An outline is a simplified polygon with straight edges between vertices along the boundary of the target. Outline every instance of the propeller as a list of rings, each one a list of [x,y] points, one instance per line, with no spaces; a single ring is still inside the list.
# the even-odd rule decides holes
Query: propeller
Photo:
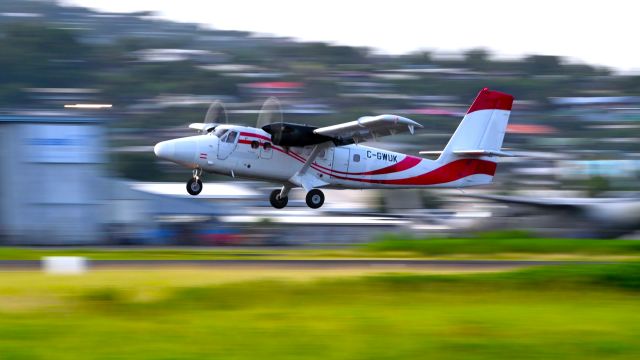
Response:
[[[268,132],[272,135],[272,140],[275,145],[279,144],[286,127],[283,121],[283,116],[280,103],[276,97],[269,97],[264,103],[261,109],[257,120],[256,127],[261,128]]]
[[[204,124],[228,124],[228,119],[226,110],[222,102],[217,100],[210,105],[204,119]],[[213,130],[213,128],[210,130],[209,131]]]
[[[189,128],[194,129],[203,134],[209,133],[215,129],[218,125],[223,124],[228,124],[228,119],[225,107],[221,101],[215,100],[209,107],[204,119],[204,123],[193,123],[189,125]]]

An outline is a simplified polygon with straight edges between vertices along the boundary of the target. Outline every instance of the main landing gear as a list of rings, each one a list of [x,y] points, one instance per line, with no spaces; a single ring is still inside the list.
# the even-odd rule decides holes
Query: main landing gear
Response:
[[[200,178],[202,174],[202,169],[193,169],[193,177],[187,182],[186,187],[187,191],[190,195],[195,196],[199,194],[202,190],[203,188],[203,184]]]
[[[306,198],[306,203],[310,208],[315,209],[319,208],[323,205],[325,198],[323,192],[317,189],[312,189],[307,193]]]
[[[288,203],[288,194],[291,188],[287,187],[283,187],[282,189],[278,190],[273,190],[270,195],[269,199],[272,206],[277,209],[281,209],[285,207]],[[310,208],[315,209],[319,208],[324,204],[325,197],[322,191],[318,189],[313,189],[307,193],[306,198],[306,203]]]

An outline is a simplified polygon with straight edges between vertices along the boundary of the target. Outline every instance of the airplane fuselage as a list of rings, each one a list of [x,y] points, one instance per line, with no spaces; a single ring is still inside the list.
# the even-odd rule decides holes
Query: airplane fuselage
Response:
[[[308,170],[318,180],[325,183],[324,188],[346,188],[355,189],[425,187],[463,187],[472,182],[476,185],[490,182],[496,168],[496,161],[487,156],[475,159],[462,159],[444,164],[432,160],[391,151],[357,144],[338,146],[332,144],[321,151]],[[300,169],[312,152],[314,146],[296,147],[285,147],[273,145],[271,135],[261,129],[232,125],[223,125],[214,133],[171,140],[174,152],[165,156],[190,168],[200,168],[206,172],[222,174],[236,177],[257,179],[281,183],[286,183]],[[231,132],[237,132],[231,142]]]

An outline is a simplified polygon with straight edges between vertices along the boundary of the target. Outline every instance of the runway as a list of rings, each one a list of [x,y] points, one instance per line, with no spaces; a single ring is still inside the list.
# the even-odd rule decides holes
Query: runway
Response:
[[[343,268],[364,268],[368,267],[377,268],[431,268],[477,270],[490,269],[503,269],[537,266],[560,265],[574,265],[607,264],[612,262],[596,261],[553,261],[531,260],[445,260],[423,259],[314,259],[280,260],[233,259],[235,260],[88,260],[89,268],[111,268],[118,267],[127,268],[131,267],[138,268],[195,267],[240,268],[244,267],[253,268],[265,267],[276,268],[336,269]],[[40,268],[42,264],[40,260],[0,260],[0,270],[27,270]]]

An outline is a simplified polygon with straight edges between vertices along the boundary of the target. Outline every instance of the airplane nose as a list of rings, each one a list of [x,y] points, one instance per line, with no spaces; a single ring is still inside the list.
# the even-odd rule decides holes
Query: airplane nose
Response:
[[[159,143],[155,145],[154,152],[158,158],[159,158],[190,167],[196,166],[196,153],[198,149],[198,141],[196,137],[185,137],[187,138],[182,138],[167,140]]]
[[[157,157],[169,160],[173,159],[175,154],[175,143],[171,141],[162,141],[164,142],[157,143],[154,147],[154,152]]]

